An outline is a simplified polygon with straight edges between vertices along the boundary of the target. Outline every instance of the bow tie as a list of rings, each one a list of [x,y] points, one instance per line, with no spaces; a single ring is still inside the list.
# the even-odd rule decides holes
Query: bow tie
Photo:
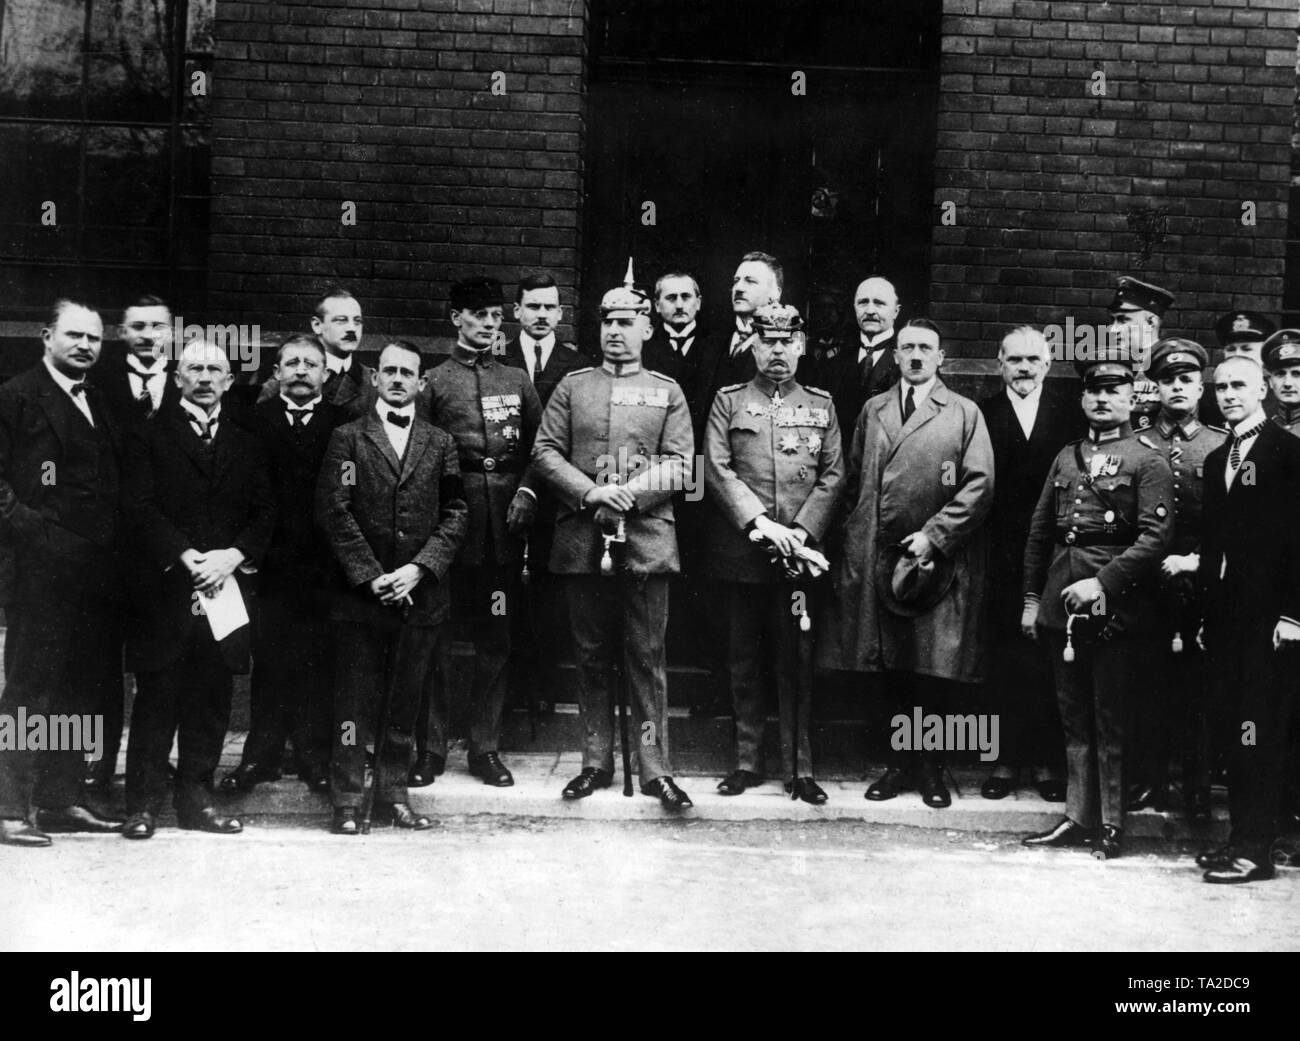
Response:
[[[412,417],[389,411],[386,417],[388,422],[396,426],[403,428],[407,427],[411,421]]]
[[[81,395],[86,393],[86,385],[84,380],[72,384],[68,391],[74,396]]]

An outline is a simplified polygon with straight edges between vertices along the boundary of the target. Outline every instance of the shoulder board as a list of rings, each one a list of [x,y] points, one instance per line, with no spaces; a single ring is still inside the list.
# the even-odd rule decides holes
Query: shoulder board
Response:
[[[672,383],[677,382],[670,377],[657,371],[646,369],[645,372],[660,379]]]
[[[1157,445],[1150,440],[1145,434],[1139,434],[1136,439],[1137,441],[1151,449],[1159,451]]]
[[[831,398],[832,396],[829,392],[821,388],[812,386],[808,386],[804,385],[803,389],[815,396],[823,398]]]
[[[594,365],[581,368],[575,369],[565,374],[564,378],[566,379],[575,376],[594,371]]]
[[[1202,424],[1203,428],[1222,435],[1231,437],[1231,431],[1225,428],[1210,424]]]
[[[576,353],[579,349],[575,343],[565,341],[558,344],[567,349]]]
[[[724,387],[719,390],[719,393],[728,393],[742,389],[749,384],[746,382],[742,382]]]

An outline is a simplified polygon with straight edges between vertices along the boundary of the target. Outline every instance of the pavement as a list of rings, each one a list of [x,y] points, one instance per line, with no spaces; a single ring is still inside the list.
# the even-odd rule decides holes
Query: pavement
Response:
[[[954,768],[949,784],[953,799],[951,807],[939,811],[925,806],[915,791],[883,803],[864,799],[866,785],[883,770],[883,765],[867,769],[863,778],[821,781],[830,799],[820,807],[789,799],[780,781],[770,780],[740,796],[728,797],[716,792],[721,773],[682,771],[675,777],[696,804],[684,814],[691,819],[718,822],[759,821],[850,821],[969,832],[1024,833],[1047,830],[1063,817],[1064,803],[1045,803],[1032,788],[1021,789],[1002,800],[983,800],[978,791],[988,769],[969,767]],[[615,785],[578,802],[561,799],[561,790],[582,768],[579,752],[503,753],[501,757],[516,778],[514,787],[492,788],[468,774],[464,747],[458,747],[449,754],[447,770],[432,786],[410,790],[410,802],[417,811],[436,817],[510,816],[541,819],[623,821],[661,820],[665,815],[656,799],[642,795],[636,782],[631,799],[622,795],[621,771],[616,769]],[[295,776],[259,785],[252,793],[219,797],[223,810],[247,818],[318,818],[323,823],[331,812],[328,794],[310,792]],[[1130,837],[1217,844],[1226,841],[1228,829],[1226,792],[1214,790],[1214,819],[1209,825],[1191,826],[1180,813],[1147,810],[1127,816],[1126,832]],[[234,731],[227,736],[218,777],[236,768],[246,734]],[[125,752],[119,758],[115,797],[120,801]]]

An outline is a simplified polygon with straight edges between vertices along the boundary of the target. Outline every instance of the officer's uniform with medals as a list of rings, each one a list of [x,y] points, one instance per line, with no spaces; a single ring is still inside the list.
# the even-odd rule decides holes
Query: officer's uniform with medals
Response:
[[[472,625],[475,660],[471,692],[469,758],[470,772],[496,787],[513,783],[509,772],[494,755],[498,752],[511,644],[510,616],[523,560],[523,540],[507,531],[507,514],[517,492],[530,499],[535,511],[537,476],[526,472],[542,408],[526,371],[503,363],[490,348],[476,349],[458,341],[447,358],[430,371],[418,405],[419,413],[455,438],[468,512],[468,528],[451,573],[454,615]],[[441,769],[447,753],[448,735],[447,675],[449,647],[439,647],[439,682],[426,689],[416,736],[419,759],[409,781],[417,787],[428,783]],[[470,279],[452,286],[450,303],[454,311],[504,306],[500,284],[493,279]],[[501,592],[507,593],[507,613],[498,610]]]
[[[617,654],[631,707],[631,730],[639,763],[642,792],[656,796],[675,809],[691,803],[672,783],[668,754],[667,677],[665,650],[669,576],[680,571],[671,500],[692,464],[695,443],[686,397],[674,380],[634,364],[605,362],[601,366],[572,371],[560,381],[545,409],[534,449],[534,465],[557,497],[558,509],[550,569],[565,580],[577,663],[580,710],[584,735],[583,774],[566,788],[566,797],[582,797],[610,783],[613,774],[615,692],[610,685],[610,668]],[[607,483],[615,475],[637,498],[617,532],[603,532],[584,499],[600,483]],[[601,303],[601,317],[649,315],[649,297],[631,286],[608,291]],[[606,535],[626,540],[607,544]]]
[[[1158,573],[1154,579],[1160,604],[1151,653],[1143,659],[1151,674],[1139,699],[1129,744],[1130,788],[1127,808],[1131,811],[1151,805],[1162,808],[1171,748],[1181,743],[1184,807],[1193,819],[1209,820],[1210,753],[1206,711],[1206,665],[1195,639],[1201,622],[1194,570],[1168,578]],[[1173,475],[1174,536],[1168,555],[1186,556],[1200,553],[1205,458],[1228,438],[1228,431],[1204,424],[1193,415],[1177,423],[1162,413],[1144,435],[1162,453]],[[1154,345],[1149,373],[1154,381],[1182,372],[1203,372],[1209,362],[1208,352],[1194,341],[1169,337]]]
[[[1088,437],[1064,447],[1049,471],[1033,517],[1025,552],[1025,604],[1038,603],[1036,627],[1051,652],[1066,748],[1068,774],[1066,819],[1052,831],[1026,840],[1027,845],[1064,846],[1092,844],[1096,857],[1118,856],[1122,834],[1124,793],[1122,767],[1125,716],[1134,697],[1143,653],[1158,610],[1152,576],[1171,545],[1174,525],[1172,475],[1155,443],[1126,424],[1108,431],[1090,430]],[[1128,353],[1115,351],[1114,357],[1078,363],[1086,387],[1133,383],[1134,373]],[[1072,583],[1096,578],[1105,593],[1088,614],[1070,618],[1062,594]]]
[[[765,719],[764,679],[770,647],[778,697],[784,776],[791,780],[797,771],[800,796],[812,803],[825,802],[825,794],[814,783],[810,744],[811,690],[806,676],[798,679],[800,614],[793,594],[798,589],[807,601],[810,583],[788,578],[779,560],[748,537],[758,517],[805,531],[811,544],[824,537],[843,487],[844,468],[839,427],[830,393],[801,386],[794,377],[797,360],[791,357],[789,378],[779,385],[759,372],[748,382],[722,388],[714,400],[705,433],[704,482],[709,498],[707,575],[725,584],[729,619],[729,668],[736,721],[737,771],[720,786],[724,794],[737,794],[762,777],[762,743]],[[774,304],[758,309],[753,325],[760,338],[791,340],[803,325],[795,308]],[[795,731],[798,737],[797,759],[793,756]]]

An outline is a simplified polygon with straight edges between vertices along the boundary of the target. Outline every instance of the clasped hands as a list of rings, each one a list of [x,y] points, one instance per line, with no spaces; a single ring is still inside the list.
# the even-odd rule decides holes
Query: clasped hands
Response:
[[[594,519],[603,532],[608,534],[615,531],[622,516],[636,506],[635,495],[627,488],[618,484],[610,483],[597,485],[588,492],[582,500],[583,505],[594,508]]]
[[[180,559],[190,573],[195,590],[208,597],[215,596],[224,583],[245,560],[244,554],[234,547],[203,552],[191,548],[184,551]]]
[[[383,604],[393,606],[409,601],[412,592],[424,577],[424,571],[418,564],[408,563],[389,573],[381,575],[369,582],[370,590]]]

